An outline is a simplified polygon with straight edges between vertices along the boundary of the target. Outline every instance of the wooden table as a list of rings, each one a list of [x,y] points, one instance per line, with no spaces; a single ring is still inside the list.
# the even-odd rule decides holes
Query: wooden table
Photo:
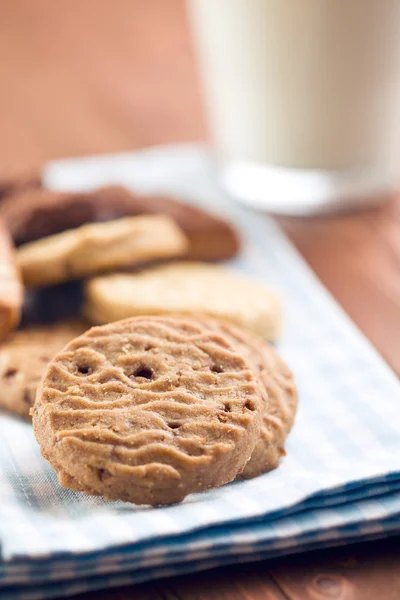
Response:
[[[205,126],[182,0],[34,0],[0,0],[0,162],[18,161],[25,164],[57,157],[138,148],[159,143],[205,139]],[[393,600],[400,597],[400,537],[388,540],[225,569],[114,591],[84,595],[85,600],[137,599],[144,600],[285,600],[312,599]],[[400,318],[400,203],[395,201],[382,208],[354,215],[323,219],[283,219],[281,223],[296,246],[329,289],[396,372],[400,372],[399,332]]]

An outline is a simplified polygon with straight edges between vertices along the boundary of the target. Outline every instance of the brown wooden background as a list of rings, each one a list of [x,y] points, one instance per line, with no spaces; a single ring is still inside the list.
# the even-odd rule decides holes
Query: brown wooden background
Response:
[[[0,163],[16,162],[29,163],[58,157],[136,148],[158,143],[205,139],[206,131],[182,0],[0,0]],[[381,209],[350,216],[321,219],[286,219],[281,222],[291,238],[320,277],[395,370],[400,373],[400,203],[395,201]],[[230,569],[113,592],[92,594],[90,599],[203,600],[284,600],[315,599],[394,600],[400,597],[400,562],[399,539],[389,541]]]

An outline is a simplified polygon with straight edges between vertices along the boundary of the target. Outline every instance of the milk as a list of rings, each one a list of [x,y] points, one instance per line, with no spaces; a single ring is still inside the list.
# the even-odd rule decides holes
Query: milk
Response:
[[[300,169],[317,169],[338,170],[384,168],[397,156],[399,166],[400,116],[400,0],[189,0],[188,4],[205,92],[205,99],[212,138],[218,151],[223,158]]]

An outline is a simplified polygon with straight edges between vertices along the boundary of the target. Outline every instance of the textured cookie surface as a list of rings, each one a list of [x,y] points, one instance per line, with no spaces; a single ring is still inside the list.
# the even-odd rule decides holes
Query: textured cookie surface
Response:
[[[279,465],[280,458],[284,455],[284,444],[293,424],[296,412],[298,399],[297,391],[292,373],[273,347],[262,339],[227,322],[219,322],[215,320],[205,319],[201,322],[211,330],[222,333],[252,364],[255,370],[260,376],[260,380],[263,390],[262,396],[266,399],[260,435],[251,457],[242,473],[243,478],[252,478],[275,468]]]
[[[183,318],[137,317],[105,326],[93,328],[67,345],[48,366],[38,391],[33,417],[34,430],[43,454],[58,472],[60,483],[78,490],[141,504],[171,504],[182,500],[187,494],[230,482],[243,469],[255,446],[261,423],[263,403],[257,380],[249,363],[224,337],[194,322]]]
[[[260,436],[252,455],[242,474],[243,478],[251,478],[277,467],[281,458],[285,453],[284,448],[285,440],[293,425],[296,413],[298,401],[298,395],[292,372],[274,349],[262,340],[255,339],[247,344],[252,351],[252,360],[258,365],[262,383],[268,395],[268,408],[264,413]]]
[[[237,233],[228,222],[206,211],[165,196],[144,196],[136,194],[120,186],[109,186],[85,193],[59,192],[44,189],[32,190],[16,195],[0,204],[0,217],[4,218],[17,245],[29,242],[75,228],[87,223],[99,221],[107,221],[123,217],[150,214],[163,214],[171,217],[187,236],[189,241],[186,257],[195,260],[221,260],[230,258],[238,252],[240,243]]]
[[[84,322],[72,321],[51,326],[31,327],[17,331],[4,343],[0,347],[0,407],[16,414],[28,417],[30,409],[33,405],[38,384],[48,363],[54,355],[62,349],[70,340],[84,332],[87,326]]]
[[[90,224],[33,242],[20,246],[17,251],[17,258],[25,284],[33,286],[47,285],[78,278],[97,273],[135,265],[153,260],[179,256],[185,253],[187,248],[187,241],[183,233],[170,218],[160,215],[139,217],[130,217],[107,222]]]
[[[181,313],[189,315],[201,314],[227,320],[255,332],[271,341],[277,339],[280,331],[280,303],[276,293],[257,282],[239,276],[219,266],[199,263],[175,263],[132,274],[118,274],[95,278],[87,283],[85,292],[86,296],[85,315],[94,323],[105,323],[141,314],[158,314]]]
[[[15,328],[20,320],[23,298],[23,288],[19,271],[16,262],[15,252],[13,246],[9,233],[1,219],[0,220],[0,340],[4,339],[8,332]]]

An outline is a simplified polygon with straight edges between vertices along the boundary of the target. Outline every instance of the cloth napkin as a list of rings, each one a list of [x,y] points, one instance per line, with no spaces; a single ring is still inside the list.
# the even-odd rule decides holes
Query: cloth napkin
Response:
[[[233,563],[396,534],[400,531],[400,390],[397,378],[325,290],[273,222],[232,202],[219,192],[214,180],[212,164],[204,150],[195,146],[176,146],[135,153],[55,162],[47,165],[46,178],[48,186],[61,189],[86,189],[108,183],[122,183],[144,193],[165,192],[209,208],[232,219],[243,235],[244,252],[227,266],[278,288],[285,302],[285,331],[278,348],[295,373],[300,395],[298,417],[287,443],[287,455],[277,470],[249,481],[241,481],[190,497],[181,505],[159,508],[136,507],[122,502],[108,502],[61,488],[51,467],[41,457],[29,424],[2,413],[0,417],[0,597],[5,600],[53,598]]]

